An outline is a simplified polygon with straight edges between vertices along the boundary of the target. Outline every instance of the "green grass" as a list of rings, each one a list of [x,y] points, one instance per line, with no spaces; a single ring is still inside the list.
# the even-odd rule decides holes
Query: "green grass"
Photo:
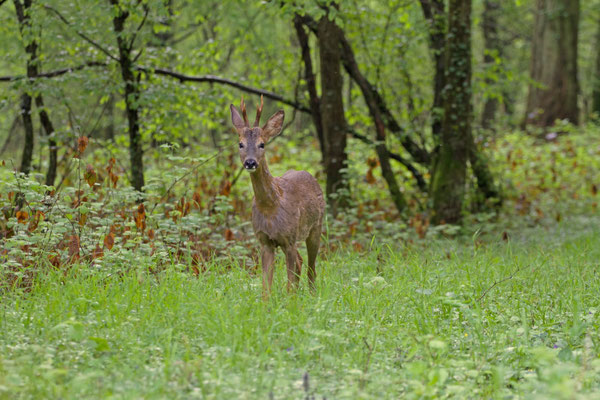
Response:
[[[233,265],[214,265],[197,278],[173,266],[156,275],[148,274],[133,261],[128,273],[118,274],[84,267],[47,274],[37,280],[31,292],[2,294],[0,309],[0,398],[33,399],[136,398],[303,399],[309,394],[317,399],[396,398],[600,398],[600,231],[591,223],[571,220],[553,228],[535,228],[513,234],[510,243],[490,234],[479,247],[466,240],[436,240],[395,248],[381,246],[361,254],[343,250],[320,260],[317,294],[302,290],[292,295],[286,293],[282,259],[278,259],[275,289],[269,302],[260,301],[260,278]]]

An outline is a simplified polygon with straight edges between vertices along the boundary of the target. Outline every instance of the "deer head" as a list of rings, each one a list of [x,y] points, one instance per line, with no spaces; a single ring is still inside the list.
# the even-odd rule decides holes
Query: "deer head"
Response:
[[[263,99],[261,95],[261,102],[257,110],[254,126],[250,127],[246,112],[245,104],[242,96],[240,107],[242,116],[232,103],[230,107],[232,122],[238,133],[239,137],[239,153],[242,164],[247,171],[254,172],[264,160],[265,152],[265,144],[272,138],[276,136],[281,132],[284,119],[284,111],[280,110],[270,117],[266,124],[261,128],[259,124],[263,106]]]

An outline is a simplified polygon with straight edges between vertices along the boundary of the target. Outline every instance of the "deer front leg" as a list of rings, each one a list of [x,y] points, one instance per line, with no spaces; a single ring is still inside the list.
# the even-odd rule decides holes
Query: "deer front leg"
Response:
[[[261,249],[262,277],[262,281],[263,291],[262,293],[263,299],[267,299],[270,293],[273,279],[275,253],[275,249],[271,247],[266,245],[262,245]]]
[[[299,258],[299,254],[295,246],[291,246],[285,250],[287,270],[287,274],[288,280],[287,287],[288,291],[290,291],[298,286],[299,280],[300,278],[299,273],[301,269],[301,264],[299,267],[298,263],[301,262]]]
[[[316,268],[316,261],[319,250],[320,245],[321,229],[321,224],[319,224],[313,228],[308,237],[306,241],[307,250],[308,256],[308,268],[307,272],[309,288],[314,291],[315,290]]]

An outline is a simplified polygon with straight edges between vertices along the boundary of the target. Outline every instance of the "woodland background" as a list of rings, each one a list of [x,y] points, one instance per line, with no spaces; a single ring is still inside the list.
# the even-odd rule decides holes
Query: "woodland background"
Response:
[[[289,168],[307,169],[322,181],[329,199],[330,225],[348,228],[337,234],[361,249],[375,232],[382,238],[404,236],[413,228],[423,238],[432,223],[452,233],[465,217],[485,221],[504,213],[560,219],[562,199],[578,197],[577,208],[595,207],[597,151],[584,133],[595,130],[594,120],[600,112],[599,1],[445,1],[439,0],[375,2],[242,2],[114,1],[2,1],[0,12],[2,35],[0,141],[4,167],[2,185],[2,241],[21,235],[32,245],[9,247],[2,253],[18,265],[34,260],[35,248],[52,249],[54,264],[83,254],[92,259],[133,237],[153,254],[159,244],[165,251],[201,260],[229,249],[233,253],[251,245],[248,219],[251,194],[238,162],[226,106],[244,96],[249,104],[257,103],[260,93],[266,98],[266,114],[282,107],[287,116],[285,133],[269,147],[270,164],[277,175]],[[556,178],[567,173],[571,179]]]
[[[0,0],[0,397],[17,398],[558,398],[598,398],[600,391],[600,305],[598,191],[600,167],[600,0],[346,0],[342,1],[142,0]],[[229,106],[244,98],[251,116],[263,95],[266,116],[283,107],[286,117],[284,132],[266,146],[272,175],[291,169],[307,170],[318,179],[327,195],[328,208],[317,266],[317,292],[309,293],[303,280],[298,292],[286,293],[280,258],[271,299],[262,302],[257,244],[250,223],[252,188],[237,155],[238,140],[230,121]]]

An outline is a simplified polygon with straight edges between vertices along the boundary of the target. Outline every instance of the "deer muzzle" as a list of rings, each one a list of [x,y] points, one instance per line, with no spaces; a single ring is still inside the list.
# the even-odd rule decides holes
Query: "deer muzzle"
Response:
[[[244,161],[243,165],[246,170],[250,172],[254,172],[257,169],[258,165],[257,161],[253,159],[248,159]]]

